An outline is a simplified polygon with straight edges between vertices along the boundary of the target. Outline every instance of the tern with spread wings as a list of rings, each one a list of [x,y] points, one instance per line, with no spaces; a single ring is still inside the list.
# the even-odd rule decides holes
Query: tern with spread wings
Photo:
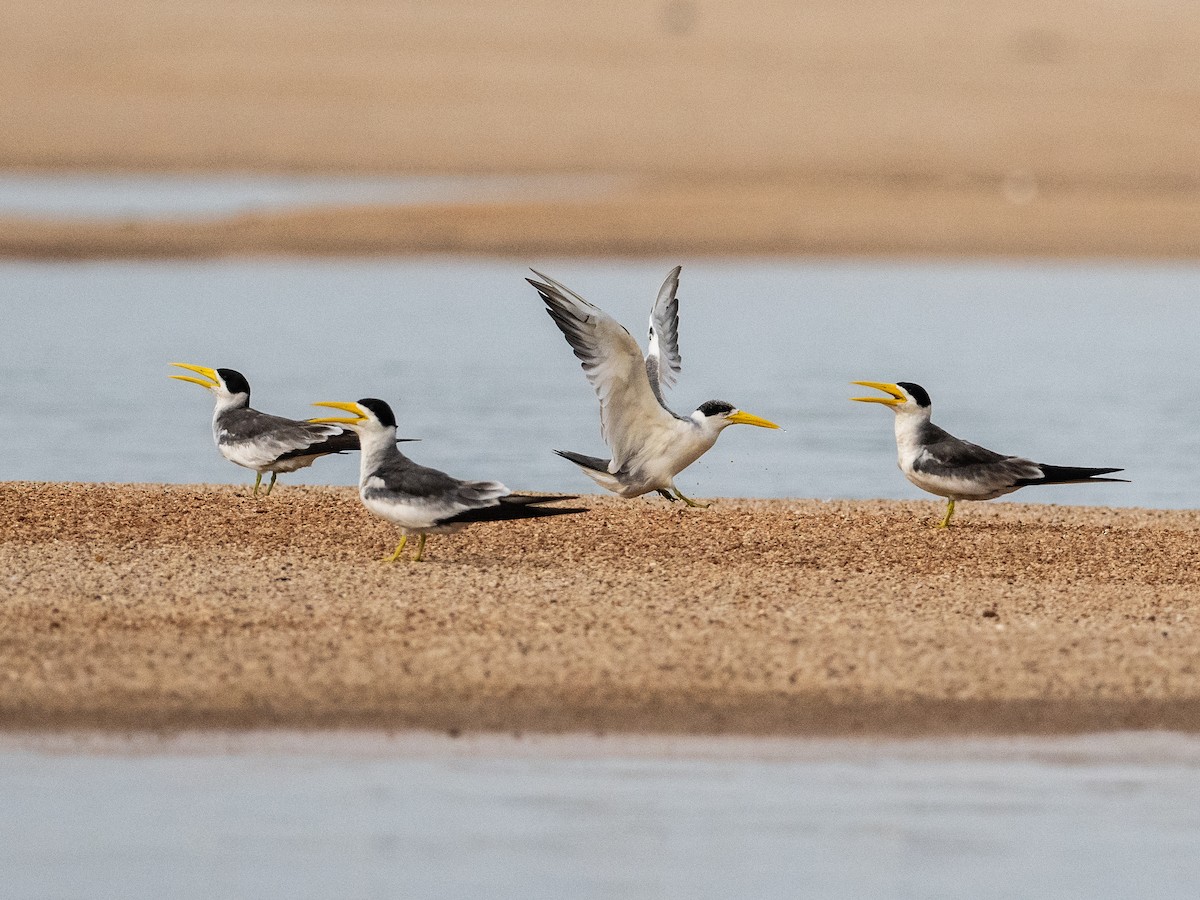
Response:
[[[662,285],[650,315],[649,348],[644,358],[633,336],[617,321],[557,281],[534,270],[538,280],[527,279],[543,299],[548,312],[573,349],[600,401],[602,436],[612,451],[610,460],[568,451],[554,451],[578,466],[599,485],[626,499],[655,491],[668,500],[681,500],[689,506],[703,506],[685,495],[674,485],[674,478],[711,448],[724,428],[738,423],[773,429],[778,425],[718,400],[706,401],[687,417],[676,414],[665,403],[664,390],[674,385],[682,366],[678,342],[678,287],[681,268],[675,267]]]

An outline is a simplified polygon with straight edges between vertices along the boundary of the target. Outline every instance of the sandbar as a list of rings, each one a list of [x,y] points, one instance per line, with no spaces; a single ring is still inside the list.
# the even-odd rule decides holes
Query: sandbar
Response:
[[[656,501],[584,496],[587,513],[545,520],[484,525],[430,540],[426,563],[384,565],[397,534],[362,508],[353,489],[281,485],[268,500],[254,501],[243,486],[0,483],[0,728],[138,730],[277,728],[423,729],[448,732],[922,736],[988,734],[1052,734],[1118,729],[1200,730],[1200,512],[1048,506],[1017,503],[964,504],[952,530],[937,530],[935,502],[722,499],[702,511]]]

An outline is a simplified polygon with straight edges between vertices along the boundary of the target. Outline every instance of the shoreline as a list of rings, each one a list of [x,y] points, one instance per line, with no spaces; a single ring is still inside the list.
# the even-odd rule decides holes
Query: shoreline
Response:
[[[427,564],[384,566],[377,559],[394,546],[394,530],[363,511],[352,488],[286,487],[258,504],[231,486],[0,483],[0,679],[0,729],[54,732],[309,729],[429,730],[452,734],[505,733],[894,737],[1071,734],[1128,729],[1200,732],[1200,511],[970,503],[949,532],[933,530],[934,502],[770,500],[721,500],[709,510],[678,510],[666,504],[584,496],[585,515],[476,527],[430,540]]]
[[[275,758],[302,756],[357,760],[390,759],[514,759],[541,760],[621,759],[780,762],[870,762],[883,758],[920,761],[1021,760],[1037,764],[1075,766],[1083,762],[1104,765],[1200,765],[1200,744],[1195,733],[1160,731],[1093,732],[1058,736],[953,736],[898,738],[889,737],[612,734],[601,736],[579,732],[557,734],[465,733],[455,736],[429,731],[251,729],[247,730],[191,730],[165,733],[72,730],[61,732],[0,730],[0,754],[27,753],[97,757],[270,755]]]
[[[1014,198],[1004,179],[812,178],[800,175],[764,180],[707,178],[691,183],[651,180],[597,195],[481,202],[290,207],[215,217],[119,218],[100,220],[0,215],[0,258],[62,260],[121,258],[184,259],[241,256],[356,256],[450,254],[505,256],[841,256],[1200,259],[1200,189],[1185,186],[1173,190],[1064,183],[1038,186],[1031,195]]]

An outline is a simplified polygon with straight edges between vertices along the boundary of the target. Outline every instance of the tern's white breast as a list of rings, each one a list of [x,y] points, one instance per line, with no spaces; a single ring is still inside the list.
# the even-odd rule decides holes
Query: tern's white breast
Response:
[[[714,445],[716,434],[703,431],[689,421],[675,420],[670,427],[658,429],[648,435],[644,443],[628,462],[627,467],[645,485],[647,490],[664,489],[672,486],[674,476],[688,467]]]

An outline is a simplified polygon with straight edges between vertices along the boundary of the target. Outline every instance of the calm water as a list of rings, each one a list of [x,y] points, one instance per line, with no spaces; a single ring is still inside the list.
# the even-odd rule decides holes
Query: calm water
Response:
[[[83,751],[68,739],[0,739],[0,864],[5,896],[17,898],[407,897],[422,898],[793,898],[1193,898],[1200,874],[1200,738],[1139,733],[1068,739],[917,742],[525,739],[250,736],[172,741],[106,741]]]
[[[310,402],[380,396],[395,406],[405,434],[424,439],[412,455],[461,476],[498,478],[520,489],[589,491],[593,484],[550,452],[553,447],[601,454],[596,402],[574,358],[515,261],[437,258],[378,261],[259,260],[202,262],[0,263],[2,409],[10,433],[21,440],[0,458],[0,478],[246,483],[252,476],[219,458],[211,444],[209,395],[194,386],[168,380],[170,360],[236,368],[249,376],[258,408],[296,417],[314,414]],[[685,412],[707,399],[722,398],[783,424],[785,433],[738,427],[727,430],[714,450],[677,480],[686,494],[707,495],[919,498],[895,468],[890,411],[848,402],[854,379],[916,381],[930,390],[938,424],[984,445],[1058,464],[1125,466],[1134,484],[1030,489],[1016,496],[1029,502],[1200,507],[1200,481],[1190,477],[1200,446],[1195,359],[1200,323],[1200,267],[1183,265],[685,261],[681,294],[683,378],[670,399]],[[614,314],[641,337],[648,307],[673,260],[625,262],[531,260]],[[283,483],[355,483],[356,461],[346,456],[284,478]]]

